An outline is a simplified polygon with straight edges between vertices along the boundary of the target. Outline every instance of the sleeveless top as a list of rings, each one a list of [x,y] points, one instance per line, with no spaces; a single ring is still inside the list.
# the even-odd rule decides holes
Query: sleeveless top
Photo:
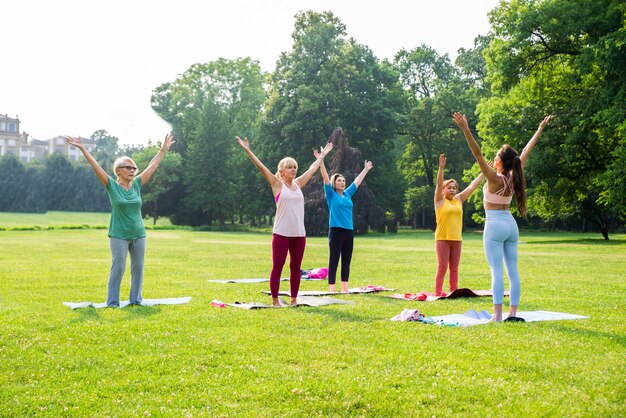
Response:
[[[282,181],[282,187],[281,191],[276,198],[276,210],[273,233],[287,237],[302,237],[306,236],[304,221],[304,196],[299,186],[294,181],[295,189],[294,191]]]
[[[444,198],[444,202],[440,207],[436,209],[436,223],[435,240],[458,241],[462,241],[462,223],[463,215],[462,202],[458,199],[454,198],[450,200]]]
[[[513,189],[512,181],[510,177],[499,173],[496,174],[502,178],[504,183],[503,187],[494,193],[489,192],[488,187],[488,182],[483,187],[483,202],[486,202],[496,204],[502,204],[509,205],[512,200],[513,194],[507,196],[503,195],[508,191]]]

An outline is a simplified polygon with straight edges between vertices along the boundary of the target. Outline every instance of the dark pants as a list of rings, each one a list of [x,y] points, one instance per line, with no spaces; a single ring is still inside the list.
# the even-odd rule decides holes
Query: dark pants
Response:
[[[328,270],[329,270],[328,279],[328,284],[335,284],[337,270],[340,257],[341,259],[341,282],[348,282],[350,273],[350,267],[353,250],[354,232],[355,231],[337,227],[331,227],[329,231],[329,246],[330,252]]]

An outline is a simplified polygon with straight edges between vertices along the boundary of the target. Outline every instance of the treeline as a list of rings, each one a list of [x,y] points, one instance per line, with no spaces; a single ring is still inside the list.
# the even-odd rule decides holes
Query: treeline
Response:
[[[313,161],[312,150],[324,143],[336,127],[342,127],[350,145],[375,164],[366,181],[383,222],[376,221],[377,228],[400,224],[429,228],[434,226],[433,192],[439,153],[447,154],[447,175],[466,185],[478,170],[461,134],[450,119],[454,111],[464,112],[489,159],[504,141],[521,150],[546,114],[557,115],[534,150],[527,167],[529,216],[525,221],[537,227],[598,230],[607,238],[610,231],[623,227],[626,216],[626,171],[623,161],[626,151],[626,3],[618,0],[523,0],[503,2],[490,13],[491,32],[476,38],[473,49],[460,49],[454,61],[426,45],[399,51],[392,60],[379,60],[367,46],[348,36],[345,25],[331,13],[302,12],[295,17],[292,49],[283,53],[271,74],[264,73],[255,59],[245,58],[194,65],[179,77],[154,89],[152,108],[172,125],[177,141],[144,200],[145,211],[153,217],[169,216],[174,223],[193,225],[233,222],[270,223],[274,204],[267,185],[234,142],[234,135],[247,136],[255,153],[272,169],[286,154],[295,157],[303,171]],[[47,160],[42,167],[21,167],[26,180],[19,186],[25,202],[38,203],[25,186],[48,166]],[[466,224],[483,222],[479,191],[466,208]],[[151,158],[152,148],[133,153],[141,168]],[[92,182],[88,173],[77,172],[69,183]],[[54,183],[42,188],[49,192],[63,186]],[[2,187],[6,187],[4,173],[6,159],[2,161]],[[90,197],[85,199],[91,206],[101,198]]]

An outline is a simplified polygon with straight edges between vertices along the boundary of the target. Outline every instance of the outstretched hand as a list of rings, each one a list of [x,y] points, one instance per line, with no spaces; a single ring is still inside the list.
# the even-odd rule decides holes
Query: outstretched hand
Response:
[[[466,116],[462,114],[459,112],[455,112],[452,117],[454,121],[461,130],[469,130],[469,127],[468,122]]]
[[[540,128],[542,129],[546,127],[544,126],[547,126],[550,121],[550,120],[554,118],[554,114],[553,116],[552,114],[545,117],[540,124]]]
[[[81,148],[83,147],[82,141],[80,137],[76,137],[66,136],[65,138],[67,143],[80,149]]]
[[[244,137],[243,141],[239,136],[236,136],[235,138],[241,147],[246,150],[250,150],[249,143],[249,141],[247,137]]]
[[[165,151],[168,151],[173,143],[175,143],[174,137],[172,133],[171,133],[166,134],[166,135],[163,143],[161,149]]]
[[[323,147],[320,154],[323,159],[333,148],[333,145],[330,141],[329,144],[328,142],[324,148]]]
[[[446,164],[447,160],[445,154],[440,154],[439,159],[439,166],[442,168],[444,168]]]
[[[373,163],[371,161],[365,160],[364,170],[365,168],[368,171],[372,169],[373,167]]]

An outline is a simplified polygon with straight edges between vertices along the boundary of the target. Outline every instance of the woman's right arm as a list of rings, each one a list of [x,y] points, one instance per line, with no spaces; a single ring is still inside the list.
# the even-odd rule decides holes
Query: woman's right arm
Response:
[[[444,170],[446,162],[446,158],[445,154],[440,154],[439,159],[439,165],[437,175],[437,181],[434,196],[434,202],[436,208],[439,202],[443,199],[443,192]]]
[[[479,145],[474,138],[469,128],[466,116],[461,114],[460,112],[453,113],[453,120],[462,131],[466,139],[467,143],[479,166],[483,174],[484,174],[488,181],[493,183],[498,181],[496,172],[492,169],[482,154],[481,149]]]
[[[247,154],[250,159],[262,174],[272,189],[274,196],[275,196],[280,192],[281,188],[280,181],[276,177],[258,158],[250,149],[249,145],[249,141],[247,137],[242,140],[240,137],[236,136],[237,141]]]
[[[90,164],[95,173],[97,177],[103,185],[107,186],[109,177],[108,175],[82,143],[81,137],[74,137],[66,136],[66,142],[71,145],[74,146],[80,150],[89,164]]]

